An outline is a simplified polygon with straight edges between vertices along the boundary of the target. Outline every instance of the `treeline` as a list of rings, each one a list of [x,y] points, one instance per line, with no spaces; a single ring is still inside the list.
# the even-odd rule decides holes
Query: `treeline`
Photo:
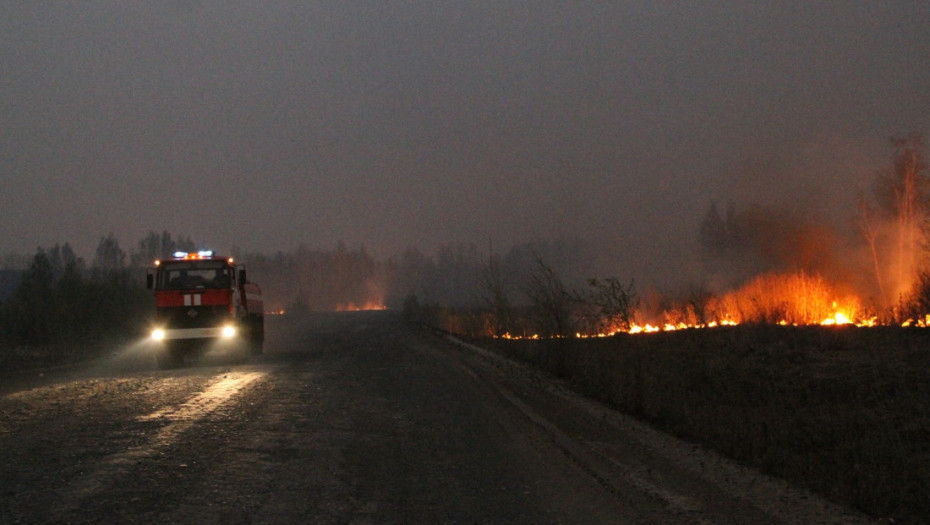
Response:
[[[152,296],[144,287],[145,268],[155,259],[165,257],[177,250],[193,249],[195,243],[189,238],[172,239],[171,234],[150,232],[128,256],[112,234],[101,237],[90,264],[76,254],[69,243],[46,248],[40,247],[22,272],[13,293],[0,303],[0,343],[7,347],[32,346],[80,345],[97,342],[111,337],[124,338],[140,334],[152,312]]]
[[[246,265],[251,279],[262,287],[267,311],[323,311],[383,307],[434,315],[439,311],[474,312],[494,308],[480,315],[481,333],[494,334],[538,331],[537,323],[525,319],[534,300],[549,292],[538,283],[533,287],[534,276],[540,267],[547,268],[557,283],[584,283],[584,263],[589,260],[583,243],[569,241],[518,245],[501,253],[483,252],[473,245],[455,244],[440,246],[433,255],[411,248],[385,259],[377,259],[363,247],[350,247],[341,242],[331,249],[300,248],[275,254],[241,253],[234,249],[229,254]],[[144,289],[145,273],[155,259],[170,257],[176,251],[193,251],[210,247],[197,244],[189,237],[150,232],[127,252],[112,234],[101,237],[90,263],[76,254],[69,243],[38,249],[28,262],[13,293],[0,300],[0,342],[5,346],[37,346],[64,343],[93,343],[107,337],[133,337],[144,332],[153,311],[152,293]],[[573,326],[555,318],[556,333]],[[494,267],[494,291],[489,290],[488,273]]]
[[[473,246],[445,246],[432,258],[417,252],[409,252],[386,262],[393,288],[391,307],[402,311],[406,318],[451,332],[470,336],[573,337],[577,334],[595,334],[630,329],[639,300],[632,283],[611,276],[605,279],[592,278],[589,263],[594,260],[583,241],[561,241],[524,244],[512,247],[501,253],[481,253]]]
[[[438,323],[439,311],[446,321],[463,316],[462,312],[471,312],[487,321],[469,321],[469,326],[479,323],[482,327],[468,330],[491,334],[531,330],[529,322],[522,319],[535,298],[529,294],[535,273],[541,265],[550,270],[554,279],[568,287],[585,281],[586,248],[579,242],[562,241],[547,243],[530,243],[513,247],[499,254],[480,251],[474,244],[453,244],[440,246],[433,255],[412,248],[380,261],[362,247],[350,248],[340,242],[333,250],[318,250],[302,247],[290,252],[279,252],[273,255],[241,254],[253,279],[262,286],[267,309],[274,311],[310,310],[315,311],[383,307],[429,317],[431,322]],[[494,292],[489,291],[488,273],[493,266]]]
[[[632,282],[626,283],[616,278],[588,278],[584,284],[569,284],[538,255],[531,268],[520,268],[527,273],[504,273],[501,259],[493,259],[481,272],[476,301],[465,307],[451,307],[438,303],[421,303],[415,295],[407,296],[402,308],[405,318],[450,332],[473,337],[518,337],[569,338],[581,334],[585,335],[606,334],[629,329],[633,326],[639,300]]]
[[[0,337],[7,346],[39,346],[70,342],[81,343],[128,331],[147,306],[145,291],[134,283],[133,272],[123,264],[118,244],[111,236],[102,239],[92,266],[88,267],[83,259],[75,255],[69,244],[56,245],[50,249],[40,248],[22,275],[18,286],[12,296],[0,305]]]
[[[589,263],[593,259],[582,241],[532,242],[511,247],[501,253],[483,252],[471,244],[442,245],[431,256],[413,248],[384,260],[377,260],[363,248],[350,249],[341,243],[330,251],[301,248],[289,253],[280,252],[273,256],[243,255],[249,270],[265,291],[266,305],[273,310],[330,310],[383,307],[403,312],[408,319],[458,333],[477,336],[518,336],[563,337],[628,329],[638,302],[632,283],[613,278],[591,279]]]
[[[381,304],[383,300],[382,265],[363,248],[350,249],[343,243],[339,243],[334,250],[318,250],[302,247],[290,252],[280,251],[272,255],[257,253],[243,254],[240,258],[246,265],[250,280],[256,282],[262,289],[267,311],[309,310],[314,311],[359,308],[369,304]]]

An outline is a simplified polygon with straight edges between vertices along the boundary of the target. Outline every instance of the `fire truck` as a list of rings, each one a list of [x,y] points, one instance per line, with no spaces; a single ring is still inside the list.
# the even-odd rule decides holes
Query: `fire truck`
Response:
[[[234,263],[233,258],[215,256],[212,251],[200,251],[195,253],[177,252],[169,259],[155,261],[155,266],[147,272],[147,287],[154,291],[155,301],[154,323],[151,338],[158,345],[157,360],[160,368],[172,368],[182,365],[186,356],[209,351],[227,352],[233,355],[247,352],[253,355],[261,354],[264,337],[263,303],[259,286],[248,281],[245,267]]]

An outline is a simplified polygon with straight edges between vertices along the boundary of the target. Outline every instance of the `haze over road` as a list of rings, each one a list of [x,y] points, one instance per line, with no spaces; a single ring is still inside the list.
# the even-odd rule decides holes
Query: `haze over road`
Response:
[[[66,375],[50,373],[28,385],[0,379],[0,523],[92,522],[291,523],[851,523],[860,518],[777,482],[765,479],[568,392],[562,386],[527,369],[466,344],[409,328],[388,312],[317,315],[307,319],[277,319],[270,327],[266,355],[243,364],[207,360],[179,370],[158,371],[148,361],[108,367],[102,361]]]

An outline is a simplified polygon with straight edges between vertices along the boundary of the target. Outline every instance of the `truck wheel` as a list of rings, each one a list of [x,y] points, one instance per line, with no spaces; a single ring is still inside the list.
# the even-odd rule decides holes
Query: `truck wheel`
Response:
[[[261,355],[263,352],[263,343],[262,339],[258,338],[259,339],[253,339],[250,343],[250,354],[254,356],[257,355]]]
[[[250,351],[251,355],[259,355],[263,353],[264,328],[262,317],[257,318],[252,320],[250,328],[249,341]]]

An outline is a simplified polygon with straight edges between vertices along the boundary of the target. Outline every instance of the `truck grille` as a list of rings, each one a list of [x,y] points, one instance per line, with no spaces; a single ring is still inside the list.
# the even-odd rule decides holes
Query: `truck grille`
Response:
[[[159,308],[156,314],[156,321],[168,328],[197,328],[217,326],[222,324],[230,318],[228,305],[210,305],[208,306],[188,306]]]

